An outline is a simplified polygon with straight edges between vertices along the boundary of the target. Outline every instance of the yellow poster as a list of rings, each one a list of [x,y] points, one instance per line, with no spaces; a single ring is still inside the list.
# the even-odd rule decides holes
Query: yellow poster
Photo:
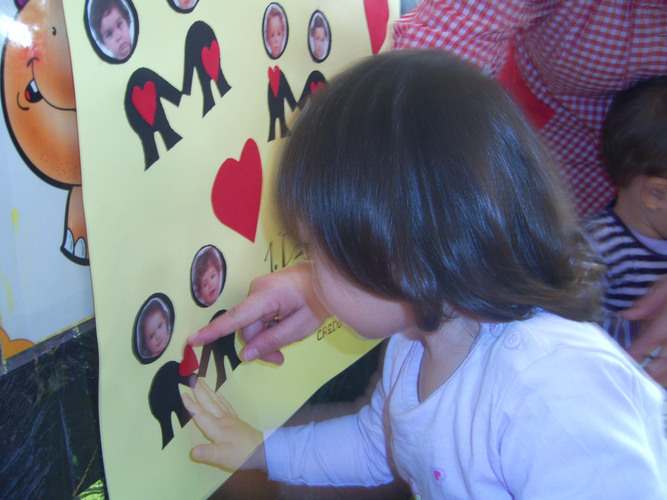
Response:
[[[290,125],[311,96],[325,85],[328,79],[352,61],[378,52],[385,42],[389,24],[398,14],[397,0],[284,0],[280,2],[221,0],[65,0],[64,5],[74,75],[84,198],[100,358],[100,413],[102,446],[108,490],[112,498],[203,498],[216,489],[229,474],[191,461],[188,450],[205,440],[183,407],[179,395],[200,376],[230,401],[242,419],[259,429],[280,426],[317,388],[372,347],[331,320],[317,334],[285,350],[286,362],[280,369],[262,362],[243,364],[238,360],[239,342],[233,335],[204,348],[186,349],[186,337],[246,296],[251,279],[293,263],[299,256],[274,219],[271,195],[276,156],[290,132]]]

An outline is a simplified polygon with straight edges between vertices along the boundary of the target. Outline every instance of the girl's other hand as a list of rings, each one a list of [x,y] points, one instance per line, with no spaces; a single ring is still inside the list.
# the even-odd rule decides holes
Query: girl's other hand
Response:
[[[621,312],[623,319],[632,320],[641,320],[640,335],[628,349],[629,354],[644,366],[647,372],[661,385],[667,386],[667,275],[656,281],[646,294],[637,300],[633,306]]]
[[[212,443],[195,446],[190,453],[194,461],[216,466],[228,471],[234,471],[238,469],[255,469],[266,470],[266,462],[264,456],[262,433],[240,419],[229,403],[219,394],[213,391],[203,380],[199,379],[193,389],[194,399],[185,392],[182,396],[183,403],[192,416],[193,420],[202,433]]]

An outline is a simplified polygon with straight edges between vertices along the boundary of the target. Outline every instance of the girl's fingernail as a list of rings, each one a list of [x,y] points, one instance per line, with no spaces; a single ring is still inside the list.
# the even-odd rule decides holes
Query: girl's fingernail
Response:
[[[256,349],[252,348],[243,351],[242,358],[243,356],[243,360],[247,362],[252,361],[258,358],[259,358],[259,353]]]

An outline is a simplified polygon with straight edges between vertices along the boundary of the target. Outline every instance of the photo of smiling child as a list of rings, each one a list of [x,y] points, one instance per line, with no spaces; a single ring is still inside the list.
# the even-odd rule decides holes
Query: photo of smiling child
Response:
[[[330,46],[330,31],[328,23],[325,17],[320,11],[316,11],[311,18],[309,33],[309,46],[311,55],[316,62],[321,62],[329,56]]]
[[[226,267],[224,259],[220,251],[213,246],[209,245],[201,249],[196,255],[192,265],[191,276],[192,292],[195,299],[199,305],[206,307],[210,306],[216,301],[220,294],[224,284],[226,273]]]
[[[173,313],[170,313],[171,307],[161,298],[157,296],[152,296],[142,308],[137,319],[135,329],[135,347],[137,356],[141,362],[146,363],[152,362],[160,356],[166,349],[171,339],[171,335],[173,327]]]
[[[276,59],[280,57],[285,50],[288,34],[288,27],[285,13],[282,7],[276,3],[272,3],[266,8],[264,19],[264,42],[267,52],[272,59]]]
[[[103,54],[115,60],[124,61],[129,57],[134,47],[136,34],[134,17],[128,4],[123,0],[93,0],[89,5],[89,27],[97,46]]]

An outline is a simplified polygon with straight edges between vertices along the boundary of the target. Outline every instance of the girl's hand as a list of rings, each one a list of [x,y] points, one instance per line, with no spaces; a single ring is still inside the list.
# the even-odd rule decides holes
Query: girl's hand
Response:
[[[621,312],[623,319],[632,320],[642,320],[641,324],[640,335],[628,349],[630,355],[645,367],[646,371],[661,385],[667,386],[667,276],[657,281],[646,294],[637,300],[633,306]]]
[[[262,433],[243,421],[239,419],[232,407],[221,395],[213,391],[203,380],[199,378],[193,390],[195,401],[186,392],[182,396],[183,403],[198,427],[211,444],[196,445],[191,452],[191,456],[194,461],[216,466],[229,471],[234,471],[238,469],[257,469],[266,470],[266,462],[264,456]],[[252,454],[252,460],[247,460]]]
[[[242,338],[246,344],[240,354],[245,362],[260,358],[280,365],[284,360],[280,348],[309,336],[328,316],[313,290],[309,264],[304,262],[274,273],[262,276],[254,280],[251,284],[249,296],[191,336],[187,341],[194,345],[202,345],[239,330]]]

